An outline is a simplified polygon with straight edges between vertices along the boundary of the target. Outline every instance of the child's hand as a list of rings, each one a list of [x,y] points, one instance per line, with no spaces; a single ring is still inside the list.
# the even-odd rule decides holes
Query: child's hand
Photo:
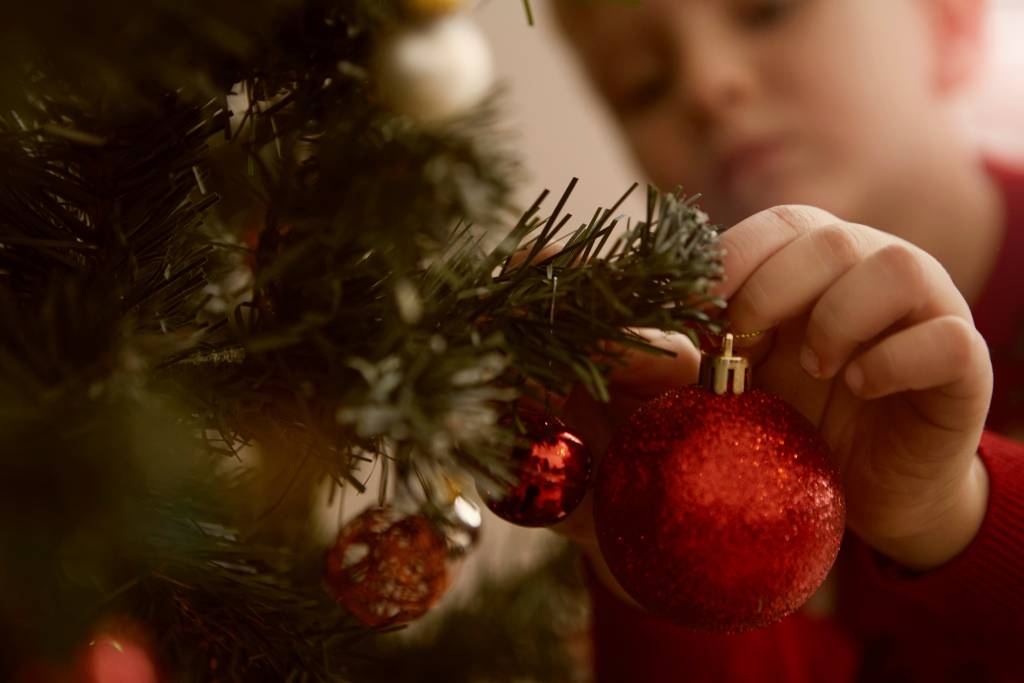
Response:
[[[833,450],[847,492],[848,526],[869,544],[907,567],[925,569],[944,563],[966,547],[980,526],[987,503],[987,476],[976,451],[991,399],[992,371],[986,343],[974,327],[969,307],[942,266],[924,251],[885,232],[840,221],[829,213],[808,207],[782,207],[754,215],[723,235],[727,279],[720,293],[730,301],[730,318],[736,330],[777,329],[752,349],[756,384],[787,399],[817,425]]]
[[[754,215],[722,235],[727,279],[718,292],[728,300],[732,328],[739,332],[769,330],[743,351],[754,363],[754,385],[785,398],[817,426],[834,452],[847,494],[848,526],[867,543],[906,567],[923,570],[943,564],[965,548],[979,528],[987,505],[987,476],[976,451],[991,398],[992,372],[986,343],[975,329],[968,306],[941,265],[923,250],[879,230],[844,222],[823,211],[807,207],[781,207]],[[566,417],[601,454],[607,446],[610,422],[623,421],[632,405],[671,387],[696,380],[697,352],[677,339],[671,342],[681,355],[673,361],[637,358],[635,366],[612,377],[615,403],[601,407],[579,391],[567,400]],[[592,547],[589,506],[559,529]]]

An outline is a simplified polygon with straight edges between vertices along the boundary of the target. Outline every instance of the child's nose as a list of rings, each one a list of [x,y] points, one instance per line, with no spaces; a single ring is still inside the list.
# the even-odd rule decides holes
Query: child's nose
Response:
[[[756,72],[750,56],[739,40],[712,22],[702,23],[690,21],[679,29],[675,55],[677,94],[688,115],[696,122],[703,125],[714,125],[736,108],[746,102],[756,86]]]

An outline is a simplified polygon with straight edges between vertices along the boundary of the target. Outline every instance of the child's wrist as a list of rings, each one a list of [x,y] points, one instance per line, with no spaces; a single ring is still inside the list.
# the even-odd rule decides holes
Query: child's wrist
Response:
[[[935,516],[931,523],[912,536],[899,539],[889,539],[870,545],[891,560],[909,569],[920,572],[936,569],[954,558],[968,547],[979,531],[987,509],[989,484],[987,472],[979,456],[975,455],[971,467],[954,499],[950,501],[942,513]]]

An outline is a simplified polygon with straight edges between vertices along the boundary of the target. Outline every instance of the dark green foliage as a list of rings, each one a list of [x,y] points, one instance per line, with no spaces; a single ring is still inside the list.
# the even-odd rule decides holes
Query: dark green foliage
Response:
[[[401,19],[391,3],[376,0],[97,2],[81,6],[45,0],[5,8],[0,19],[0,396],[0,665],[9,667],[70,652],[104,615],[131,615],[156,633],[160,665],[178,680],[462,680],[561,679],[567,669],[554,630],[580,589],[550,565],[508,584],[486,583],[482,593],[420,641],[375,635],[354,624],[320,587],[322,549],[305,532],[312,492],[327,481],[362,490],[356,468],[369,461],[428,483],[437,472],[503,476],[512,435],[499,421],[532,386],[563,393],[578,382],[600,398],[618,345],[649,347],[625,328],[654,327],[691,333],[719,305],[707,293],[721,274],[714,230],[687,199],[650,192],[646,219],[622,225],[616,206],[579,225],[557,207],[543,217],[543,197],[523,214],[510,205],[518,167],[498,140],[494,100],[460,119],[429,127],[394,115],[377,101],[372,62],[375,39]],[[238,472],[237,458],[257,446],[267,472]],[[252,266],[252,280],[241,293],[230,282]]]

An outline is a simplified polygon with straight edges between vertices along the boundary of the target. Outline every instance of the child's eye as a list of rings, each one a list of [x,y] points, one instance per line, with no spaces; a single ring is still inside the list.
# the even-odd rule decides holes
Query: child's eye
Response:
[[[740,4],[737,12],[739,20],[746,28],[758,29],[771,27],[787,17],[804,0],[754,0]]]
[[[617,111],[624,114],[637,113],[645,110],[657,104],[662,98],[666,96],[671,87],[671,77],[666,73],[654,74],[630,84],[612,97],[612,104]]]
[[[603,77],[605,94],[613,109],[621,115],[641,113],[660,102],[672,88],[672,71],[660,56],[647,52],[636,52],[625,56],[604,72]]]

